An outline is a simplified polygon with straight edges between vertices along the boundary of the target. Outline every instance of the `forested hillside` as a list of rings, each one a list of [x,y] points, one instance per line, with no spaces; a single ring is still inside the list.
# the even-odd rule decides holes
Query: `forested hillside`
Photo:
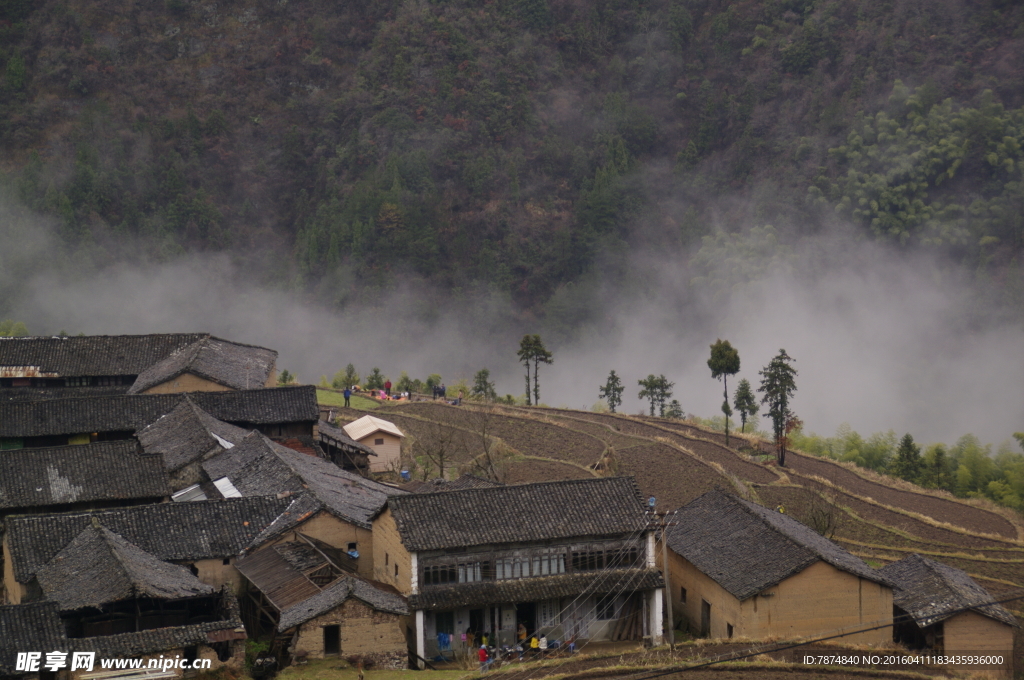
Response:
[[[58,224],[64,257],[96,265],[131,257],[165,260],[183,253],[227,250],[248,254],[268,278],[343,302],[352,294],[387,288],[395,277],[418,276],[447,287],[485,285],[510,297],[519,308],[541,313],[558,289],[599,265],[609,277],[620,274],[600,254],[644,247],[696,255],[704,266],[739,249],[764,254],[765,243],[785,243],[841,220],[895,248],[932,250],[991,282],[995,295],[1024,315],[1024,278],[1018,265],[1024,248],[1024,5],[1006,0],[746,0],[470,0],[321,3],[310,0],[107,0],[0,0],[0,159],[5,195]],[[30,219],[19,214],[4,228],[28,230]]]

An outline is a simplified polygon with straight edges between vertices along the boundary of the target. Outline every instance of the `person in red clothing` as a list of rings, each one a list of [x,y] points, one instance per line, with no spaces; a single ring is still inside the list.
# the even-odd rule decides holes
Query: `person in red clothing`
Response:
[[[482,672],[486,671],[491,662],[490,661],[488,653],[486,646],[482,645],[478,651],[478,656],[480,663],[480,671]]]
[[[388,397],[390,397],[391,393],[392,384],[390,380],[386,380],[384,384],[385,392]]]

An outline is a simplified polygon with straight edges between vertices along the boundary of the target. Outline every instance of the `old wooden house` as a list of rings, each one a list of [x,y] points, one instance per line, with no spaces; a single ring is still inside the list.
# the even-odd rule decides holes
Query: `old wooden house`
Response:
[[[242,578],[234,565],[236,556],[293,504],[291,500],[272,497],[258,497],[189,503],[166,503],[134,506],[93,512],[66,513],[9,517],[5,520],[3,542],[5,599],[10,604],[29,602],[43,597],[36,574],[94,521],[156,558],[187,567],[204,583],[218,589],[226,585],[237,592],[242,588]]]
[[[171,489],[161,456],[144,453],[134,439],[82,445],[5,451],[0,457],[0,515],[79,510],[159,502],[170,495]]]
[[[318,427],[320,447],[335,464],[347,471],[357,473],[365,476],[370,472],[370,460],[378,456],[373,449],[349,437],[344,430],[331,424],[329,421],[320,420]]]
[[[278,354],[275,350],[232,342],[213,337],[206,337],[173,352],[167,357],[142,371],[128,391],[129,394],[149,394],[259,389],[276,386],[276,361]]]
[[[76,396],[92,396],[125,393],[155,393],[257,389],[275,385],[277,353],[272,350],[223,340],[206,333],[154,335],[0,338],[0,399],[29,400]]]
[[[246,627],[262,638],[274,640],[271,650],[283,658],[301,653],[315,659],[333,655],[359,656],[378,667],[403,668],[407,666],[408,650],[405,632],[408,611],[406,601],[391,587],[364,579],[346,570],[343,552],[303,534],[297,534],[295,540],[275,543],[239,560],[237,565],[250,584],[245,597],[253,603]]]
[[[878,570],[894,583],[894,619],[893,640],[911,649],[927,651],[940,655],[969,655],[1000,656],[1005,660],[1002,665],[980,669],[975,665],[964,669],[974,671],[985,670],[1007,677],[1012,676],[1014,629],[1020,626],[1015,617],[1000,604],[991,604],[995,599],[962,570],[914,554]]]
[[[369,472],[376,473],[395,471],[400,464],[401,450],[401,439],[405,436],[397,426],[390,422],[370,415],[366,415],[341,427],[347,436],[353,440],[370,448],[376,454],[369,462]]]
[[[314,386],[298,386],[267,389],[224,392],[198,392],[188,394],[122,395],[82,398],[67,398],[36,401],[0,401],[0,442],[7,449],[31,448],[127,439],[172,411],[187,398],[212,417],[247,430],[257,429],[271,437],[315,437],[319,411]]]
[[[201,466],[210,481],[224,479],[242,496],[295,495],[296,505],[259,535],[256,546],[284,540],[289,533],[300,532],[344,553],[344,566],[370,579],[373,575],[372,520],[390,497],[404,492],[343,470],[330,461],[297,452],[277,444],[256,431],[231,448],[223,451],[204,462]]]
[[[652,528],[632,478],[605,478],[465,489],[393,497],[374,523],[375,579],[393,586],[408,597],[414,620],[414,649],[421,658],[431,658],[464,645],[463,632],[487,633],[499,644],[513,644],[519,624],[552,640],[641,639],[660,641],[662,578],[655,566]]]
[[[697,498],[675,514],[668,529],[669,570],[674,612],[679,613],[691,632],[704,637],[725,638],[741,637],[754,639],[844,635],[843,642],[882,645],[891,642],[892,588],[888,579],[845,550],[789,516],[716,489]]]
[[[201,466],[203,461],[241,442],[250,431],[216,419],[196,405],[192,398],[186,395],[172,410],[137,432],[136,437],[146,453],[160,456],[175,492],[203,482],[205,478]]]

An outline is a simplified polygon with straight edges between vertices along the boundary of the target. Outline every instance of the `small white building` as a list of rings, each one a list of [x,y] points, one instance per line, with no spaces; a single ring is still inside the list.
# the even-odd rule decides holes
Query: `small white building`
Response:
[[[343,430],[351,439],[372,449],[376,455],[376,459],[371,459],[369,470],[372,473],[384,472],[397,469],[400,463],[401,447],[401,439],[405,436],[397,426],[392,423],[369,415],[364,416],[343,426]]]

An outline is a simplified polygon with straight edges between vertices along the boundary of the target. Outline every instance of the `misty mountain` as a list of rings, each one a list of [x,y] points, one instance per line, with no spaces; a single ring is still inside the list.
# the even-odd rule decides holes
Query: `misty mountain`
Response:
[[[575,306],[571,287],[597,272],[604,281],[628,278],[623,253],[651,249],[703,264],[751,250],[727,276],[751,278],[764,268],[756,230],[770,229],[783,247],[838,222],[900,251],[924,249],[994,283],[998,300],[1021,310],[1024,194],[1020,168],[1024,130],[1024,8],[1017,2],[780,0],[749,2],[713,0],[526,0],[317,4],[306,0],[190,1],[3,0],[0,4],[0,134],[5,182],[21,204],[52,222],[62,256],[100,268],[117,261],[166,261],[187,253],[231,252],[270,282],[307,291],[334,305],[395,288],[397,279],[420,278],[448,290],[474,287],[510,297],[514,308],[542,315]]]

